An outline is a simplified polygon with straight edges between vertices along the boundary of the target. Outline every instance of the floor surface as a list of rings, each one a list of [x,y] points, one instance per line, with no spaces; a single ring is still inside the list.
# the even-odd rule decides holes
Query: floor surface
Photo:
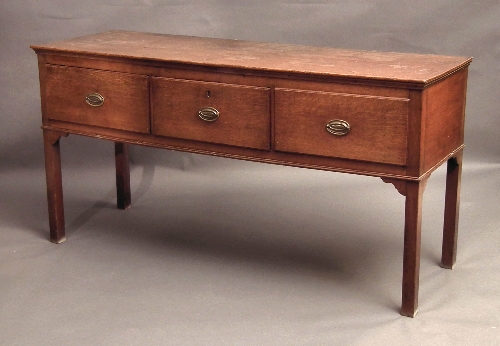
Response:
[[[452,271],[439,268],[445,171],[442,167],[430,177],[424,196],[419,314],[413,319],[399,316],[404,210],[404,198],[389,184],[384,184],[381,179],[188,155],[175,156],[163,165],[132,164],[132,208],[125,211],[116,210],[113,163],[85,164],[63,162],[67,241],[59,245],[49,243],[44,174],[42,169],[23,168],[0,171],[0,345],[411,345],[500,345],[500,215],[498,199],[500,188],[500,165],[465,163],[462,184],[461,214],[457,265]]]

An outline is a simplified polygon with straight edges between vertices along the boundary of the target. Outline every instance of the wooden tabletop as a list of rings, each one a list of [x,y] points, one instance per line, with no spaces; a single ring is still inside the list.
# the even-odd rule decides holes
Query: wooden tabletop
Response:
[[[37,52],[50,51],[107,56],[117,56],[130,59],[151,60],[240,69],[262,70],[292,73],[322,75],[340,77],[387,80],[405,82],[427,85],[471,63],[472,58],[419,54],[349,50],[332,48],[233,40],[122,31],[110,31],[32,47]]]

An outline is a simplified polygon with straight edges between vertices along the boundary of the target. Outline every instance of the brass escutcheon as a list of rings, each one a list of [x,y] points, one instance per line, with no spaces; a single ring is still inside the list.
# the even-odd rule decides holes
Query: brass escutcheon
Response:
[[[219,117],[219,112],[217,109],[210,107],[206,107],[199,110],[198,115],[201,119],[208,122],[212,122],[216,121]]]
[[[91,106],[97,107],[102,105],[104,102],[104,97],[98,93],[90,93],[92,94],[88,94],[85,98],[86,103],[90,105]]]
[[[326,126],[326,130],[330,133],[337,136],[342,136],[347,134],[350,130],[350,126],[348,122],[344,120],[335,119],[328,122]]]

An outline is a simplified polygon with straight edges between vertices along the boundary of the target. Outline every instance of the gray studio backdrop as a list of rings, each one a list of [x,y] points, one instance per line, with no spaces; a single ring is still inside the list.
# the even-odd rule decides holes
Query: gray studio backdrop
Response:
[[[500,0],[441,0],[265,0],[252,1],[230,0],[0,0],[0,345],[385,345],[500,345],[500,218],[498,198],[500,189],[500,149],[498,143],[500,124]],[[131,183],[133,208],[123,212],[115,208],[113,143],[70,135],[61,141],[67,241],[59,246],[49,243],[37,61],[29,46],[115,29],[360,49],[468,56],[475,57],[469,70],[458,261],[453,272],[439,268],[445,169],[437,169],[427,184],[423,206],[420,311],[415,320],[399,316],[404,210],[404,199],[391,185],[374,178],[262,164],[140,147],[132,147]]]

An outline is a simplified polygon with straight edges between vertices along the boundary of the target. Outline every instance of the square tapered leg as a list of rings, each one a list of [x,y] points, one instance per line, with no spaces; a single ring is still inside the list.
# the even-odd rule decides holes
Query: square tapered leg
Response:
[[[117,201],[117,207],[124,210],[131,206],[130,174],[129,161],[129,149],[128,144],[125,143],[115,142],[115,153],[116,175]]]
[[[421,224],[422,212],[422,199],[426,181],[411,182],[409,180],[406,184],[405,220],[404,239],[403,277],[402,286],[402,296],[401,315],[410,317],[414,317],[417,312],[418,308],[419,274],[420,266]]]
[[[442,253],[441,264],[443,268],[452,269],[456,261],[457,246],[458,226],[459,213],[460,195],[461,176],[462,166],[462,151],[454,157],[449,159],[447,163],[446,191],[443,233]]]
[[[54,243],[61,243],[66,240],[65,231],[63,196],[61,166],[60,145],[59,141],[62,134],[58,132],[50,130],[44,130],[44,148],[46,173],[47,195],[50,232],[50,240]]]

